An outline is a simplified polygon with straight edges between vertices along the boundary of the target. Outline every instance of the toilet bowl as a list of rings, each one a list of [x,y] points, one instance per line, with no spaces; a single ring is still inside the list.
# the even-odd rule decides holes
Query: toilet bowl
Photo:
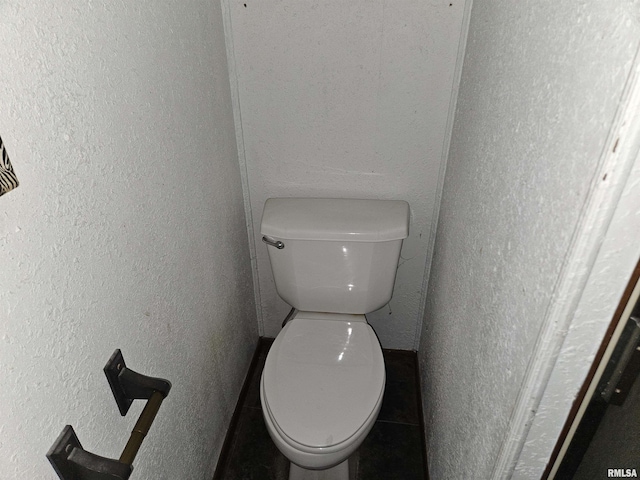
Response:
[[[263,416],[270,436],[280,451],[291,461],[289,480],[348,480],[354,469],[350,467],[349,458],[362,443],[373,426],[381,407],[385,383],[385,370],[381,347],[376,334],[366,320],[365,314],[383,307],[391,298],[402,241],[408,236],[409,206],[405,201],[381,200],[280,198],[266,200],[260,231],[266,244],[278,295],[299,312],[281,329],[268,353],[260,384],[260,394]]]
[[[385,382],[385,370],[381,347],[375,334],[362,315],[320,314],[313,312],[299,312],[283,329],[274,342],[266,359],[260,386],[262,409],[269,434],[278,448],[289,460],[303,469],[314,470],[330,469],[344,462],[360,445],[374,424],[381,406]],[[332,478],[332,472],[325,472],[325,478]]]

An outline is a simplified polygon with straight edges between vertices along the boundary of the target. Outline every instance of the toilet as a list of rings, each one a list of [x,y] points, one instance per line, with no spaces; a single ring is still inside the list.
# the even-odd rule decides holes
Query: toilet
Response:
[[[348,480],[354,474],[354,464],[348,460],[362,443],[373,426],[381,407],[385,383],[385,369],[380,343],[364,315],[385,306],[391,298],[402,241],[409,235],[409,206],[405,201],[313,198],[271,198],[266,201],[261,222],[261,234],[268,250],[275,286],[280,297],[293,307],[292,314],[276,338],[267,356],[260,384],[262,411],[268,432],[277,447],[291,461],[289,480]]]

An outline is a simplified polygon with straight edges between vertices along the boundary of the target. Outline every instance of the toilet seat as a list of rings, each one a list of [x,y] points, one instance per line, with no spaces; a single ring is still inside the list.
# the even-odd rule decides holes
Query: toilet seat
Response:
[[[266,359],[262,380],[262,389],[264,406],[275,427],[284,440],[296,449],[311,453],[327,453],[339,450],[361,431],[370,428],[372,415],[377,416],[384,391],[385,371],[381,348],[373,329],[364,321],[336,321],[329,313],[323,321],[318,318],[321,314],[314,313],[311,319],[300,315],[287,323],[274,342]]]

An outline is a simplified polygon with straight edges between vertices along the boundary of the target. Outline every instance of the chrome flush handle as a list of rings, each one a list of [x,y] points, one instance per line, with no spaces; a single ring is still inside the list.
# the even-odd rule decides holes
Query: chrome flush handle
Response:
[[[262,236],[262,241],[268,245],[273,246],[278,249],[283,249],[285,245],[282,241],[276,241],[266,236]]]

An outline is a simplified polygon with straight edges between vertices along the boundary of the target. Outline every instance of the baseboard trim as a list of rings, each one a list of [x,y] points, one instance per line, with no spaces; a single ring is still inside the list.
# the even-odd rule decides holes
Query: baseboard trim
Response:
[[[260,352],[264,346],[273,343],[273,338],[260,337],[255,350],[239,396],[229,425],[216,467],[213,480],[223,480],[223,476],[230,456],[233,440],[233,435],[237,428],[242,408],[245,401],[252,377],[259,361]]]

